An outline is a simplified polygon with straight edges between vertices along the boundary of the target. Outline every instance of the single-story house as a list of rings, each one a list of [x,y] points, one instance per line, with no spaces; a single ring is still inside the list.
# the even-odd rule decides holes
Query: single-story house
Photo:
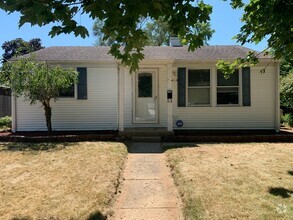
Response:
[[[70,92],[61,97],[53,104],[52,117],[53,130],[57,131],[66,130],[115,130],[124,131],[128,129],[145,128],[159,128],[171,132],[175,130],[269,130],[279,131],[280,119],[279,94],[279,61],[273,61],[271,57],[260,54],[259,62],[256,66],[237,69],[227,81],[221,72],[217,70],[216,64],[218,60],[225,60],[232,61],[239,57],[244,57],[251,49],[239,46],[206,46],[189,53],[187,47],[157,46],[147,46],[144,51],[145,59],[141,61],[139,71],[130,74],[128,67],[122,65],[108,53],[110,48],[106,46],[61,46],[59,47],[49,47],[35,52],[38,59],[53,64],[59,64],[66,68],[71,67],[76,68],[79,73],[79,81]],[[12,105],[13,131],[46,131],[44,111],[40,104],[31,105],[20,97],[13,100]],[[265,67],[265,73],[260,72]]]

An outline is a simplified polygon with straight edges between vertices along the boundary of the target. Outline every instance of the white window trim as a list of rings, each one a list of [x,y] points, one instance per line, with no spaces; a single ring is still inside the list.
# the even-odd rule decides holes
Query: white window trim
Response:
[[[212,68],[210,67],[198,67],[194,68],[190,67],[191,68],[186,68],[186,98],[186,107],[211,107],[212,105],[212,88],[211,90],[212,84]],[[191,70],[209,70],[210,76],[210,85],[208,86],[193,86],[189,87],[188,84],[189,81],[188,76],[188,71]],[[210,94],[209,104],[201,104],[189,105],[188,103],[188,99],[189,95],[188,90],[190,88],[194,88],[198,89],[205,88],[209,88]]]
[[[217,75],[217,68],[215,73],[216,75],[215,79],[216,81],[216,106],[219,107],[241,107],[243,106],[242,85],[242,68],[239,68],[238,70],[239,78],[238,82],[238,86],[218,86]],[[238,87],[238,104],[217,104],[217,92],[218,88],[235,88]]]

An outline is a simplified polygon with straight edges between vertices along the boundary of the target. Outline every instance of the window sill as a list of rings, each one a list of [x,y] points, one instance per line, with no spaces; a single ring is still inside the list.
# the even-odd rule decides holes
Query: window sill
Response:
[[[219,104],[221,105],[217,105],[216,107],[243,107],[239,104]]]
[[[58,100],[73,100],[77,98],[74,97],[57,97]]]
[[[200,105],[188,105],[185,107],[211,107],[211,105],[202,105],[198,104]]]

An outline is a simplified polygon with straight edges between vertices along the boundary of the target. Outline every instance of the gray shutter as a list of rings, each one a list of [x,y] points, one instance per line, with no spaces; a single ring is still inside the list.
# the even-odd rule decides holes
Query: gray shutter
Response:
[[[77,99],[87,99],[87,68],[82,67],[78,67],[77,70],[79,72],[77,88]]]
[[[178,107],[185,107],[186,105],[186,68],[178,68],[178,85]]]
[[[242,92],[243,102],[243,106],[251,106],[251,94],[250,77],[250,67],[243,67],[242,70]]]

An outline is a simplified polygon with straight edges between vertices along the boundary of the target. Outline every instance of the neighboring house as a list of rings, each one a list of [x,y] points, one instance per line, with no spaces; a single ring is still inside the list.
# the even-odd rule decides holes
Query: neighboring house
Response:
[[[7,116],[11,116],[11,92],[9,88],[6,88],[2,86],[0,86],[0,117]]]
[[[109,47],[50,47],[35,52],[38,59],[68,67],[76,68],[80,73],[79,82],[72,91],[64,97],[60,97],[57,102],[52,104],[53,108],[52,118],[53,130],[115,130],[124,131],[132,128],[160,128],[169,131],[182,129],[203,130],[243,130],[260,129],[279,131],[279,63],[268,57],[261,55],[257,66],[238,69],[234,75],[227,80],[223,79],[223,74],[217,71],[216,64],[219,59],[232,61],[239,57],[244,57],[250,50],[240,46],[205,46],[193,52],[188,52],[188,47],[154,46],[149,46],[144,49],[145,58],[140,64],[140,69],[135,73],[130,74],[128,68],[123,66],[109,54]],[[32,105],[18,97],[13,103],[13,131],[37,131],[46,130],[44,111],[40,104]],[[262,68],[266,69],[264,74],[259,73]]]

